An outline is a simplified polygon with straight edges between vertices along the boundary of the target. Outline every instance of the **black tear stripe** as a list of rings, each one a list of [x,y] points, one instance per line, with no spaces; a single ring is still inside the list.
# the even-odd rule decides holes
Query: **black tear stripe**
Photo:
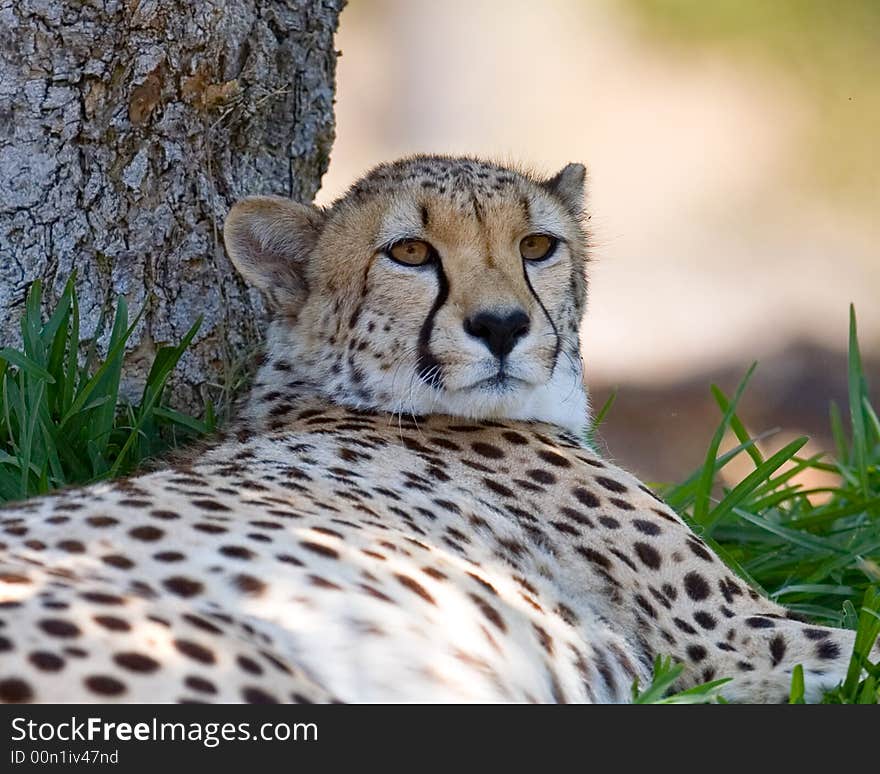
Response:
[[[551,379],[558,361],[558,357],[561,347],[561,339],[556,325],[542,301],[531,284],[525,262],[523,260],[523,270],[524,278],[528,288],[544,313],[552,329],[555,336],[555,346],[552,365],[550,371]]]
[[[362,277],[361,298],[365,298],[368,292],[369,286],[369,274],[376,260],[376,256],[373,256],[366,266]]]
[[[363,309],[363,299],[367,296],[369,285],[369,273],[373,264],[373,260],[371,260],[366,267],[363,274],[361,287],[360,300],[349,319],[348,325],[349,329],[354,329],[358,322]]]
[[[441,389],[443,381],[442,366],[430,349],[429,343],[433,328],[436,314],[446,301],[449,294],[449,284],[438,257],[433,263],[438,283],[438,294],[429,312],[424,321],[419,333],[417,349],[418,353],[416,369],[419,377],[428,384],[437,389]]]

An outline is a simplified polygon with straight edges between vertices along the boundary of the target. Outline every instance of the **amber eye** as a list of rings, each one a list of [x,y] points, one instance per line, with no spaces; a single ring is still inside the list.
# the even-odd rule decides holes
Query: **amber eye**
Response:
[[[533,261],[541,260],[549,256],[558,241],[554,238],[543,234],[532,234],[523,238],[520,243],[520,249],[522,257],[526,260]]]
[[[425,264],[432,258],[432,250],[429,244],[420,240],[403,240],[392,245],[388,251],[389,255],[396,261],[405,265],[418,266]]]

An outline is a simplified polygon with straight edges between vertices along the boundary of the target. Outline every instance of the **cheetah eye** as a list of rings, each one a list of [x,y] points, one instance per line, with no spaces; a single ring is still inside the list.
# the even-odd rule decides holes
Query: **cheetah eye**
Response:
[[[392,259],[401,264],[413,266],[420,266],[426,264],[431,260],[433,253],[432,247],[426,242],[419,240],[402,240],[392,245],[386,252]]]
[[[558,242],[556,238],[543,234],[532,234],[523,238],[520,243],[520,251],[523,259],[530,261],[539,261],[549,257],[553,252]]]

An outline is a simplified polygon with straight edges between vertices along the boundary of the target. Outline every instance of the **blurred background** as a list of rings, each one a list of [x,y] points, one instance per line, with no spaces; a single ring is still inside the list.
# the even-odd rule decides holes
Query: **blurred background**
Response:
[[[650,481],[673,481],[700,463],[720,415],[708,391],[711,382],[731,393],[752,361],[760,362],[740,413],[751,433],[780,428],[763,445],[771,451],[801,433],[814,438],[805,452],[831,448],[827,406],[833,398],[845,409],[848,305],[854,302],[870,383],[880,384],[880,0],[350,0],[340,22],[336,144],[318,201],[328,204],[362,173],[380,161],[415,152],[471,153],[526,163],[548,173],[575,159],[590,169],[589,207],[593,240],[589,307],[583,330],[583,353],[595,407],[615,389],[618,397],[601,432],[606,453]]]

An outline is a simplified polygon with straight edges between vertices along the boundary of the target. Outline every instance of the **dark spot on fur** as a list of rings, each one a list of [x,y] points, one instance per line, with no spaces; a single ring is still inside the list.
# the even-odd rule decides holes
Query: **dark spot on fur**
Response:
[[[85,678],[84,683],[89,690],[94,693],[103,696],[117,696],[125,692],[125,685],[120,681],[113,677],[105,675],[93,675]]]
[[[94,621],[102,627],[111,631],[129,631],[132,627],[127,621],[116,616],[108,615],[103,615],[99,616],[95,616]]]
[[[502,632],[506,632],[507,628],[503,619],[495,608],[476,594],[469,594],[470,597],[486,618]]]
[[[39,622],[40,628],[47,634],[54,637],[63,638],[73,638],[79,636],[80,630],[75,624],[61,619],[45,619]]]
[[[550,472],[542,469],[531,469],[526,471],[526,475],[542,484],[550,485],[556,482],[556,476]]]
[[[129,535],[135,539],[147,542],[152,542],[160,539],[164,534],[163,530],[153,526],[139,526],[129,531]]]
[[[203,590],[203,585],[198,581],[182,576],[174,576],[164,580],[163,585],[166,589],[179,596],[186,598],[195,596]]]
[[[712,615],[705,611],[698,611],[694,613],[694,619],[703,629],[711,630],[716,627],[716,620]]]
[[[599,507],[600,501],[598,497],[588,490],[582,487],[575,487],[572,492],[578,501],[583,505],[590,508],[594,508]]]
[[[213,652],[207,648],[194,642],[189,640],[176,639],[172,642],[179,652],[188,657],[200,663],[211,664],[215,662],[215,657]]]
[[[770,642],[770,650],[772,665],[775,666],[781,662],[786,652],[786,643],[784,637],[780,634],[776,634]]]
[[[550,450],[540,449],[537,453],[540,458],[551,465],[562,468],[569,468],[571,465],[570,461],[559,453]]]
[[[636,553],[639,558],[649,569],[658,570],[662,564],[662,557],[656,549],[644,542],[636,542],[634,546]]]
[[[505,455],[502,449],[494,445],[482,442],[475,442],[471,444],[471,448],[481,456],[491,459],[501,459],[505,457]]]
[[[705,659],[707,655],[707,651],[704,646],[697,644],[692,644],[687,647],[686,650],[688,656],[693,662],[698,663]]]
[[[635,528],[644,534],[651,536],[655,536],[661,534],[661,528],[656,523],[640,519],[633,519],[632,523]]]
[[[426,589],[414,579],[408,576],[399,573],[395,573],[394,576],[402,585],[415,593],[430,604],[435,605],[436,603],[434,599]]]
[[[309,541],[301,541],[299,545],[307,550],[327,558],[338,559],[339,557],[339,553],[331,547]]]
[[[131,671],[141,673],[151,673],[157,670],[160,666],[159,662],[147,655],[137,652],[131,651],[116,654],[113,659],[115,663],[124,668]]]
[[[256,596],[262,594],[265,590],[265,583],[256,577],[244,573],[233,576],[232,583],[242,592],[249,595]]]
[[[693,601],[701,601],[710,595],[710,588],[707,582],[703,576],[695,572],[691,571],[684,576],[684,587],[687,594]]]
[[[613,479],[602,476],[598,476],[594,479],[598,484],[609,491],[617,493],[623,493],[627,491],[627,488],[622,484]]]
[[[246,704],[279,704],[278,699],[262,689],[255,687],[246,687],[242,689],[242,696]]]
[[[837,643],[830,639],[825,639],[820,641],[819,641],[816,647],[816,654],[819,659],[826,660],[834,660],[840,656],[840,648]]]
[[[56,672],[62,669],[65,665],[64,659],[53,653],[45,651],[35,651],[29,655],[29,661],[38,669],[42,671],[52,672]]]
[[[29,684],[23,680],[16,678],[7,678],[0,681],[0,701],[8,703],[19,703],[30,702],[34,697],[33,691]]]

